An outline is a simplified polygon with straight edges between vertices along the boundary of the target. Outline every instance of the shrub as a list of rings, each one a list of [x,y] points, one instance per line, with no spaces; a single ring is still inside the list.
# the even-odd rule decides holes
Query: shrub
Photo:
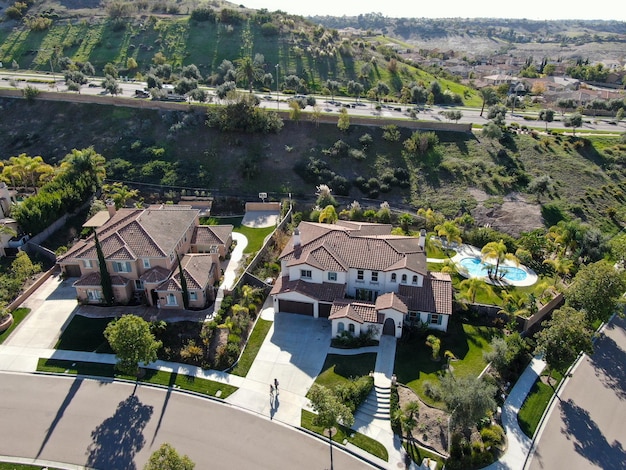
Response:
[[[219,370],[223,370],[228,368],[232,366],[238,358],[240,353],[240,349],[238,345],[233,343],[229,343],[219,346],[216,355],[216,368]]]
[[[354,412],[358,407],[367,397],[374,385],[374,378],[366,375],[355,380],[352,380],[348,383],[337,386],[334,392],[340,400]]]

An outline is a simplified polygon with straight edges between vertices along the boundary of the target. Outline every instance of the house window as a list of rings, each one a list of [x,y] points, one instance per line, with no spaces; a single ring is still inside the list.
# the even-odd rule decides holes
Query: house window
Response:
[[[442,324],[442,316],[438,314],[429,314],[428,321],[429,324],[433,324],[440,325]]]
[[[352,323],[350,323],[349,326],[349,332],[352,334],[356,333],[355,332],[355,325]]]
[[[343,322],[339,322],[338,325],[338,330],[337,328],[338,333],[341,333],[345,330],[345,326]]]
[[[135,290],[143,290],[144,288],[143,281],[138,279],[137,279],[134,281],[135,285]]]
[[[116,261],[112,263],[114,272],[128,273],[131,272],[131,266],[130,262],[116,262]]]
[[[151,267],[150,262],[150,260],[148,259],[143,259],[143,266],[145,269],[149,269]]]
[[[412,280],[412,284],[418,284],[418,277],[417,275],[413,275]]]
[[[301,270],[301,278],[307,279],[311,279],[312,277],[312,271],[310,270]]]
[[[373,271],[371,274],[371,282],[376,283],[378,283],[378,277],[379,273],[377,271]]]
[[[396,281],[397,283],[397,277],[396,273],[392,273],[391,276],[391,282],[395,283]]]
[[[192,301],[196,301],[198,299],[197,294],[195,291],[190,291],[189,294],[189,300]]]
[[[335,272],[328,272],[327,277],[328,277],[328,281],[337,281],[337,273]]]
[[[93,266],[92,260],[88,259],[84,259],[83,262],[84,267],[87,268],[92,268]]]
[[[91,290],[87,290],[87,296],[89,301],[101,301],[101,292],[98,290],[93,290],[89,289]]]
[[[364,279],[364,271],[362,270],[358,270],[357,273],[357,280],[359,281],[363,281]]]
[[[177,306],[177,299],[175,295],[171,293],[168,293],[166,297],[166,304],[170,306]]]
[[[407,275],[405,274],[402,275],[402,279],[401,281],[402,283],[406,283],[407,281]]]
[[[356,292],[356,298],[357,300],[368,301],[375,301],[378,295],[378,291],[371,290],[367,289],[357,289]]]

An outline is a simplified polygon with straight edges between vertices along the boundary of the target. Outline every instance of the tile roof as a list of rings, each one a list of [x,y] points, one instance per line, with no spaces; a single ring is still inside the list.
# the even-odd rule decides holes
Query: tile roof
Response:
[[[140,276],[140,280],[144,282],[151,283],[159,283],[165,280],[170,276],[171,272],[163,267],[158,266],[150,269]]]
[[[286,261],[288,265],[296,265],[313,260],[323,269],[329,271],[346,271],[351,268],[378,271],[405,268],[424,275],[427,273],[425,252],[419,245],[419,238],[411,237],[395,236],[388,233],[390,226],[386,225],[374,224],[348,228],[338,224],[319,224],[304,222],[298,226],[301,243],[300,248],[294,246],[294,236],[290,241],[281,254],[280,259]],[[383,229],[387,231],[386,235],[377,234]],[[371,236],[371,232],[378,233]]]
[[[407,308],[411,311],[425,312],[452,315],[452,302],[453,298],[451,278],[448,274],[432,272],[424,278],[422,287],[403,285],[399,285],[399,295],[407,300]]]
[[[225,245],[228,241],[234,227],[233,225],[215,225],[217,226],[200,225],[195,228],[192,239],[192,244],[207,245],[216,245],[221,244]]]
[[[199,211],[186,206],[160,205],[162,206],[150,206],[144,209],[132,209],[126,208],[120,209],[102,226],[96,229],[103,252],[107,259],[134,259],[146,257],[164,257],[174,252],[178,243],[183,237],[190,226],[195,226]],[[97,259],[93,235],[86,240],[82,240],[75,244],[59,261],[82,259]],[[119,251],[123,246],[126,251]]]
[[[296,292],[311,298],[324,302],[332,302],[336,299],[340,299],[345,297],[345,285],[336,283],[323,283],[319,284],[306,282],[301,280],[289,281],[288,276],[284,276],[278,278],[270,293],[271,294],[282,294],[290,292]]]
[[[378,296],[375,302],[375,306],[377,311],[385,309],[393,309],[400,312],[404,314],[408,313],[408,309],[406,303],[406,299],[403,299],[394,292],[391,292]]]
[[[82,287],[101,287],[101,277],[99,272],[92,272],[83,276],[72,284],[75,288],[77,286]],[[127,284],[131,281],[125,278],[118,275],[111,275],[111,281],[112,285],[123,286]]]
[[[358,301],[336,301],[333,304],[329,318],[330,320],[342,318],[348,318],[358,322],[359,323],[377,323],[382,324],[384,320],[384,315],[379,313],[378,312],[374,303]]]
[[[181,265],[188,289],[197,290],[204,290],[207,286],[217,268],[216,255],[208,254],[187,254],[181,260]],[[171,277],[157,287],[157,291],[181,291],[180,272],[177,266],[172,272]]]

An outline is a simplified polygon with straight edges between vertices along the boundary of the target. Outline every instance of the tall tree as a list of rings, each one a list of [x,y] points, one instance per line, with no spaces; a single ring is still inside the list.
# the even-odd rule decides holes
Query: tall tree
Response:
[[[541,109],[539,113],[539,119],[545,122],[545,127],[547,133],[548,127],[548,123],[553,121],[554,119],[555,112],[551,109]]]
[[[156,360],[158,349],[162,346],[161,342],[156,340],[150,328],[150,324],[137,315],[124,315],[124,316],[109,323],[104,331],[104,335],[117,357],[117,361],[116,368],[121,372],[130,375],[137,375],[139,364],[142,363],[146,365]]]
[[[346,108],[341,108],[339,112],[338,122],[337,125],[338,129],[342,131],[343,132],[347,132],[350,126],[350,118]]]
[[[179,274],[182,293],[183,303],[185,309],[189,309],[189,293],[186,279],[184,270],[183,270],[179,255],[177,253],[177,259]]]
[[[495,270],[492,274],[494,278],[497,278],[500,264],[507,260],[519,265],[519,260],[512,254],[508,252],[506,245],[502,239],[497,242],[489,242],[482,248],[481,253],[482,260],[485,262],[492,262],[494,259],[496,263]]]
[[[456,378],[451,374],[446,374],[441,380],[441,388],[442,398],[447,408],[451,413],[450,423],[453,428],[459,429],[467,435],[469,435],[471,428],[490,411],[495,409],[496,405],[494,398],[497,390],[496,385],[476,377],[469,376]]]
[[[625,274],[619,271],[608,261],[602,260],[595,263],[583,266],[575,276],[571,285],[565,293],[566,304],[575,309],[584,311],[589,322],[600,321],[607,321],[610,317],[616,311],[626,287]]]
[[[446,247],[449,248],[452,243],[462,244],[461,231],[458,225],[453,221],[447,220],[442,223],[434,227],[439,237],[444,237],[446,240]]]
[[[493,292],[490,286],[482,279],[478,277],[470,277],[470,278],[463,280],[459,285],[462,289],[466,289],[463,296],[472,303],[475,303],[477,294],[480,292],[484,292],[489,293]]]
[[[114,296],[112,286],[112,282],[110,274],[107,269],[106,260],[104,255],[96,232],[94,232],[94,237],[95,247],[97,255],[100,274],[102,291],[103,293],[103,299],[106,305],[112,305],[114,301]]]
[[[333,469],[332,436],[332,428],[336,426],[340,423],[348,428],[354,423],[354,418],[349,408],[339,400],[337,396],[328,388],[320,385],[314,384],[308,394],[313,410],[317,413],[313,420],[313,424],[328,430],[329,443],[330,449],[330,468]]]
[[[250,57],[243,57],[234,62],[237,64],[236,73],[237,80],[242,81],[248,85],[249,92],[252,93],[254,82],[261,79],[264,71],[261,65],[257,63]]]
[[[150,457],[147,463],[144,467],[144,470],[193,470],[196,466],[187,455],[179,455],[175,448],[168,443],[163,443]]]
[[[573,129],[573,136],[575,137],[576,128],[581,127],[582,125],[582,115],[579,113],[575,113],[567,117],[564,121],[565,128],[566,127],[572,127]]]
[[[535,335],[537,343],[536,352],[542,354],[550,369],[549,379],[554,371],[563,372],[576,358],[581,351],[589,354],[593,353],[592,332],[589,327],[585,313],[570,307],[565,306],[553,312],[552,319],[542,323],[543,329]]]
[[[492,87],[485,87],[481,89],[480,88],[479,92],[482,98],[482,103],[480,115],[482,118],[485,107],[495,105],[498,101],[498,96],[496,90]]]

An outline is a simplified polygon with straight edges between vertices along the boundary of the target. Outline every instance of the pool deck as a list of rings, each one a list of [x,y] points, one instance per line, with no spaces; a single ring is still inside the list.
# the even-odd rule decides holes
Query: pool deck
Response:
[[[525,279],[519,281],[509,280],[504,278],[500,281],[491,279],[487,276],[480,277],[489,284],[499,286],[504,286],[508,285],[513,286],[522,287],[534,285],[538,280],[537,274],[529,268],[521,264],[517,265],[508,261],[506,261],[500,264],[504,266],[516,267],[524,271],[527,275]],[[464,258],[475,258],[482,259],[481,251],[476,247],[465,244],[454,245],[449,248],[456,250],[456,255],[450,259],[460,268],[460,261]],[[459,274],[465,277],[470,277],[463,270],[459,269]]]

